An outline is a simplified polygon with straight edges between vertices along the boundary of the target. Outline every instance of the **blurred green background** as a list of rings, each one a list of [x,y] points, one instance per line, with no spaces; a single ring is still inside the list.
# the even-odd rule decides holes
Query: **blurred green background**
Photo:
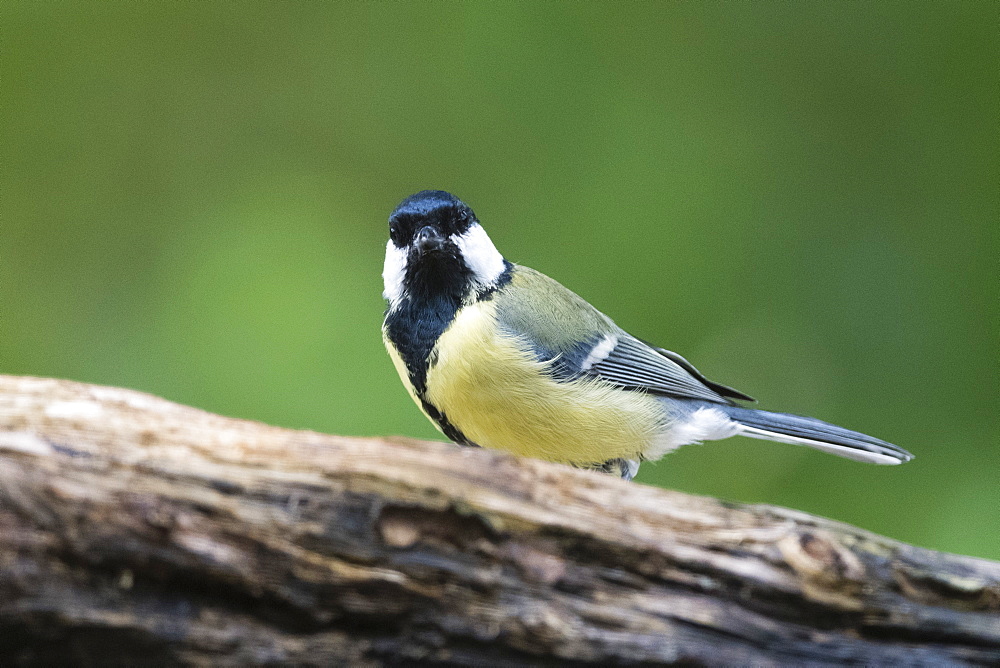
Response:
[[[1000,559],[1000,372],[998,71],[1000,3],[625,3],[7,2],[2,4],[2,175],[0,199],[0,371],[132,387],[220,413],[324,432],[441,438],[411,403],[381,346],[381,274],[387,215],[402,197],[424,188],[449,189],[471,204],[505,256],[553,275],[639,336],[682,353],[710,377],[759,397],[762,407],[814,415],[894,441],[917,454],[915,462],[895,468],[867,466],[788,446],[740,439],[683,449],[639,474],[642,482],[748,502],[768,502],[814,512],[929,547]]]

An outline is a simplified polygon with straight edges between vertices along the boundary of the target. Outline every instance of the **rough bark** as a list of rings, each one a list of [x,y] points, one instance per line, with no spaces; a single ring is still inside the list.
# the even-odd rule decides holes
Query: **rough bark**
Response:
[[[348,438],[284,429],[218,416],[133,391],[54,380],[0,376],[0,663],[93,665],[174,663],[375,665],[414,662],[491,665],[626,664],[786,664],[951,665],[1000,663],[1000,564],[917,548],[835,522],[780,508],[738,505],[655,489],[597,474],[486,451],[403,439]]]

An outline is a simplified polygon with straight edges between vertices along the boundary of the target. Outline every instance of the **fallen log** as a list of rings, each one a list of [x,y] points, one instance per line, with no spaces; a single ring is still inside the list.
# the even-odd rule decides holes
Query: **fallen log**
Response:
[[[775,664],[961,665],[1000,664],[1000,563],[934,552],[800,512],[762,505],[739,505],[652,488],[593,473],[488,451],[398,438],[349,438],[278,428],[219,416],[133,391],[58,380],[0,376],[0,663],[106,665],[138,663],[372,665],[420,662],[460,665]]]

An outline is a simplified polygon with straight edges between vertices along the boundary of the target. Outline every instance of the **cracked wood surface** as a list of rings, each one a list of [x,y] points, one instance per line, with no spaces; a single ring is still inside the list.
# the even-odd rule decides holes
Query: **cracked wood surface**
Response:
[[[134,391],[58,380],[0,376],[0,663],[105,665],[134,663],[245,664],[281,663],[379,665],[421,661],[464,665],[753,664],[1000,665],[1000,564],[913,547],[829,520],[775,507],[731,504],[624,482],[611,477],[478,449],[401,439],[350,438],[283,429],[211,414]]]

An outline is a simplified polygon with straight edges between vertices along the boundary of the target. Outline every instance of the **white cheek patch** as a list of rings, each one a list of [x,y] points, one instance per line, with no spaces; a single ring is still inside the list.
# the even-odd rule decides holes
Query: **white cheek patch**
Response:
[[[477,283],[484,287],[493,285],[505,270],[504,258],[496,249],[486,232],[477,222],[461,235],[451,236],[452,241],[458,246],[466,264],[472,272]]]
[[[405,293],[404,282],[407,255],[405,251],[396,247],[390,239],[387,243],[384,267],[382,274],[384,285],[383,297],[390,302],[390,309],[394,308],[403,298]]]

